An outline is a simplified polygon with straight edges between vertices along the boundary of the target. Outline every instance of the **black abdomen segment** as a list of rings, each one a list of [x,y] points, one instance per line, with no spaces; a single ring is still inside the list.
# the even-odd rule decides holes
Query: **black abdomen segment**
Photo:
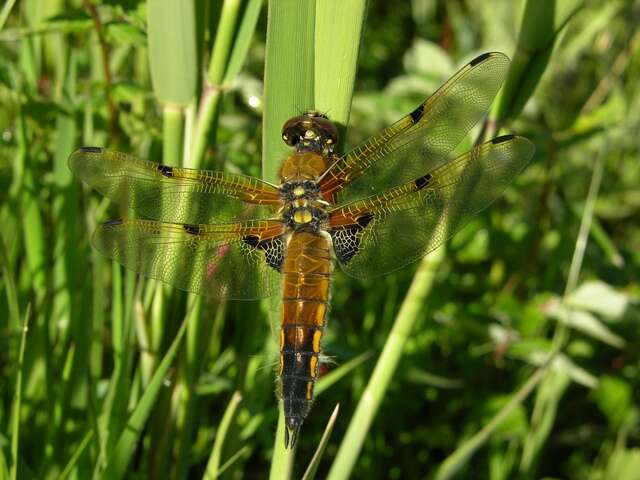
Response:
[[[320,341],[323,331],[323,327],[307,326],[290,326],[283,330],[285,341],[284,347],[281,351],[281,370],[280,374],[281,392],[286,423],[285,446],[293,446],[296,441],[299,429],[310,409],[313,401],[313,393],[318,374],[318,367],[320,348]],[[287,341],[292,337],[298,337],[293,341]]]
[[[285,445],[291,448],[295,444],[300,427],[307,415],[312,403],[314,386],[317,378],[321,339],[325,324],[329,293],[331,267],[330,246],[330,239],[325,236],[308,232],[294,232],[287,247],[282,269],[284,280],[283,290],[282,319],[280,338],[280,363],[279,374],[280,390],[286,422],[285,437]]]

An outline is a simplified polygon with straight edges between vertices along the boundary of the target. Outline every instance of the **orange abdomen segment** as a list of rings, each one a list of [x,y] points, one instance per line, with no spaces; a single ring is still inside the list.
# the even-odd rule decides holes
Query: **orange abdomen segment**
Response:
[[[326,319],[329,295],[331,268],[330,246],[331,242],[329,236],[308,232],[293,232],[291,236],[285,254],[282,270],[284,279],[283,292],[282,322],[280,338],[280,364],[279,373],[283,403],[288,432],[292,435],[291,443],[295,443],[295,436],[311,405],[314,385],[318,374],[318,359],[320,351],[320,343]]]

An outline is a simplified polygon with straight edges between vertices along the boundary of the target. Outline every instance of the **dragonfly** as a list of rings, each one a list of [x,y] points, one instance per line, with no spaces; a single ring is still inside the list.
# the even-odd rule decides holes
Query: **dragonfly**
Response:
[[[141,215],[144,219],[114,219],[99,226],[91,238],[94,248],[131,270],[189,292],[226,299],[258,299],[282,294],[279,340],[278,390],[285,416],[285,448],[293,448],[313,402],[314,386],[317,380],[323,334],[326,324],[334,261],[349,275],[361,279],[387,274],[421,258],[447,240],[472,217],[490,205],[531,160],[535,147],[527,138],[511,135],[498,136],[458,156],[451,154],[486,113],[502,83],[509,66],[509,58],[498,51],[481,55],[467,63],[431,96],[403,118],[342,155],[337,152],[338,130],[326,115],[311,110],[288,120],[282,128],[282,139],[292,150],[279,167],[279,185],[241,174],[171,167],[99,147],[82,147],[70,156],[69,167],[80,179],[116,203]]]

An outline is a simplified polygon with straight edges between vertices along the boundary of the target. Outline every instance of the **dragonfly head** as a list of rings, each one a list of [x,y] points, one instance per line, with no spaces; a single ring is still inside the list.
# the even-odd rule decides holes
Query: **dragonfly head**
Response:
[[[308,111],[303,114],[292,118],[285,122],[282,131],[282,137],[286,144],[295,148],[299,152],[314,152],[325,155],[332,154],[338,139],[338,133],[334,124],[327,119],[326,115],[316,111]]]

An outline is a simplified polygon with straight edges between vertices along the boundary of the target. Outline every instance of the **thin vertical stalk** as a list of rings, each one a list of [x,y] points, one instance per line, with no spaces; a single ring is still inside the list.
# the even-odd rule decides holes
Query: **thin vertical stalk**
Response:
[[[562,351],[569,340],[570,330],[568,326],[569,318],[572,314],[572,308],[567,302],[567,297],[576,289],[582,266],[586,247],[589,237],[596,202],[603,174],[603,158],[608,150],[608,145],[605,140],[604,146],[596,157],[579,230],[561,303],[562,307],[560,311],[562,316],[556,324],[551,346],[546,363],[551,364]],[[547,412],[555,418],[555,412],[561,395],[553,396],[550,400],[547,396],[538,394],[535,400],[531,421],[531,427],[527,434],[524,445],[520,469],[522,473],[530,471],[537,454],[543,446],[549,434],[549,428],[552,422],[543,422],[542,419]],[[546,370],[544,381],[553,383],[553,379]]]
[[[218,107],[220,98],[222,94],[222,83],[225,71],[230,54],[230,49],[234,35],[239,10],[242,3],[238,0],[224,0],[215,39],[213,45],[206,83],[201,102],[193,144],[191,161],[193,166],[199,167],[203,159],[212,122]]]
[[[444,248],[440,247],[422,260],[414,276],[406,296],[401,306],[370,379],[359,401],[346,433],[341,443],[338,453],[327,478],[331,480],[337,480],[350,478],[368,432],[400,359],[406,342],[416,320],[424,309],[424,305],[433,285],[435,275],[444,257]]]
[[[14,5],[16,0],[7,0],[5,4],[0,12],[0,31],[3,29],[7,19]]]
[[[219,477],[222,454],[222,450],[226,436],[228,432],[237,409],[242,399],[240,392],[236,391],[232,396],[230,401],[226,409],[216,433],[216,436],[203,478],[206,480],[213,480]]]
[[[21,410],[22,400],[22,386],[24,363],[24,357],[26,346],[26,340],[28,329],[28,325],[30,314],[30,304],[28,304],[23,324],[20,347],[18,359],[18,372],[16,382],[16,386],[11,419],[11,463],[10,476],[12,480],[17,480],[18,456]]]

